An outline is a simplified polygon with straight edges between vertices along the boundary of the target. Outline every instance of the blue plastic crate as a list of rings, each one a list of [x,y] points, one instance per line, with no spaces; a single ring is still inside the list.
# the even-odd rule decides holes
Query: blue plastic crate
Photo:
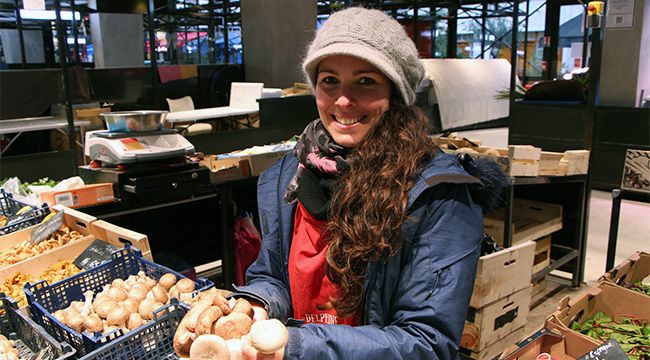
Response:
[[[47,333],[44,328],[38,325],[20,310],[16,302],[11,298],[3,293],[0,293],[0,333],[14,341],[14,345],[19,351],[20,359],[29,359],[36,353],[43,352],[45,356],[41,358],[61,360],[72,357],[76,351],[71,346],[66,343],[60,343]]]
[[[13,198],[12,194],[7,193],[3,190],[0,189],[0,214],[9,217],[15,215],[19,210],[25,206],[31,207],[32,209],[23,213],[21,219],[14,223],[0,227],[0,236],[5,235],[36,224],[40,223],[50,212],[49,206],[45,203],[40,207],[34,206],[20,201]]]
[[[148,276],[157,280],[166,273],[174,273],[178,279],[185,278],[182,274],[165,267],[149,261],[142,257],[141,251],[126,244],[124,248],[112,253],[112,260],[93,268],[72,276],[66,279],[50,285],[45,281],[41,281],[32,285],[27,283],[24,288],[32,316],[38,324],[42,325],[47,331],[60,341],[65,341],[74,347],[79,355],[84,355],[96,349],[112,337],[122,336],[122,331],[118,330],[116,335],[111,334],[103,335],[99,333],[93,334],[76,332],[53,317],[52,313],[59,309],[66,308],[73,301],[80,301],[84,299],[83,293],[89,290],[99,293],[105,285],[118,278],[125,279],[142,271]],[[209,280],[200,278],[195,281],[197,291],[203,291],[215,285]]]
[[[92,352],[82,357],[80,360],[123,360],[140,359],[138,360],[178,359],[173,346],[173,338],[177,328],[182,319],[188,311],[187,307],[173,299],[172,299],[168,305],[154,312],[154,320],[127,334],[111,341]]]

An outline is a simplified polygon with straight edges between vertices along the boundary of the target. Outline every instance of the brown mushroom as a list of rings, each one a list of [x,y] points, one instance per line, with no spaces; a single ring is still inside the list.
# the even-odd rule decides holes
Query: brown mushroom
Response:
[[[199,315],[197,324],[194,332],[198,335],[209,334],[211,330],[213,325],[222,315],[221,309],[217,306],[211,306],[206,309]]]
[[[167,273],[160,277],[160,278],[158,282],[164,289],[168,290],[173,286],[176,284],[177,280],[176,276],[171,273]]]
[[[247,300],[242,298],[237,298],[235,304],[232,309],[232,312],[238,312],[243,313],[247,315],[252,319],[253,319],[254,313],[253,307],[251,305]]]
[[[184,279],[179,280],[176,284],[176,289],[178,289],[180,293],[190,293],[194,291],[195,289],[195,284],[192,280],[184,278]]]
[[[272,319],[268,320],[262,320],[254,322],[251,327],[249,337],[250,337],[251,345],[259,352],[263,354],[272,354],[281,349],[287,344],[288,338],[288,331],[284,325],[277,319]]]
[[[197,337],[190,347],[190,360],[230,360],[230,352],[226,343],[223,338],[215,335],[202,335]]]
[[[226,316],[219,318],[212,328],[211,333],[221,336],[225,340],[239,338],[248,333],[253,322],[252,319],[245,314],[237,312],[233,312]]]

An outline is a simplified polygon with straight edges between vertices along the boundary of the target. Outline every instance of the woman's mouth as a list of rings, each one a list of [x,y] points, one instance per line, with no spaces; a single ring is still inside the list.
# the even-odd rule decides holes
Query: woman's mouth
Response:
[[[332,118],[337,122],[343,125],[349,126],[357,123],[363,121],[366,117],[367,116],[355,117],[348,117],[338,116],[332,115]]]

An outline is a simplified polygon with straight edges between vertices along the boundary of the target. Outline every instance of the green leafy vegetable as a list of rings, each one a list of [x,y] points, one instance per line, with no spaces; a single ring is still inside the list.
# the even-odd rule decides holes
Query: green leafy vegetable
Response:
[[[647,320],[630,317],[621,318],[619,322],[613,320],[602,312],[598,312],[592,317],[581,324],[575,321],[570,324],[570,328],[581,333],[603,342],[612,339],[617,341],[628,355],[630,359],[646,360],[650,360],[650,327]]]

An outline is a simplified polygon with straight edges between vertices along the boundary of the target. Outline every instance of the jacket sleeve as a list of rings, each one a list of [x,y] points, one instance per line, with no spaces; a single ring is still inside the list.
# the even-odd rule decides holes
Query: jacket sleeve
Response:
[[[426,204],[411,214],[417,223],[417,230],[405,239],[405,252],[399,261],[398,274],[384,274],[384,278],[391,276],[399,276],[394,289],[386,289],[378,296],[384,304],[373,307],[371,296],[369,312],[383,311],[376,309],[384,307],[383,322],[373,321],[371,315],[369,324],[355,327],[311,324],[289,329],[290,337],[285,352],[285,359],[454,359],[458,350],[464,322],[474,282],[482,235],[482,213],[478,205],[472,202],[466,185],[439,184],[422,195]],[[371,280],[369,286],[374,286]]]
[[[280,218],[280,210],[277,204],[280,185],[281,166],[283,161],[280,161],[260,175],[258,183],[258,196],[259,212],[262,234],[262,245],[258,257],[248,269],[246,273],[246,286],[235,287],[236,292],[232,296],[239,297],[248,297],[260,301],[265,304],[269,317],[286,321],[292,312],[291,300],[288,287],[285,281],[285,272],[286,266],[283,246],[289,246],[289,242],[282,242]]]

